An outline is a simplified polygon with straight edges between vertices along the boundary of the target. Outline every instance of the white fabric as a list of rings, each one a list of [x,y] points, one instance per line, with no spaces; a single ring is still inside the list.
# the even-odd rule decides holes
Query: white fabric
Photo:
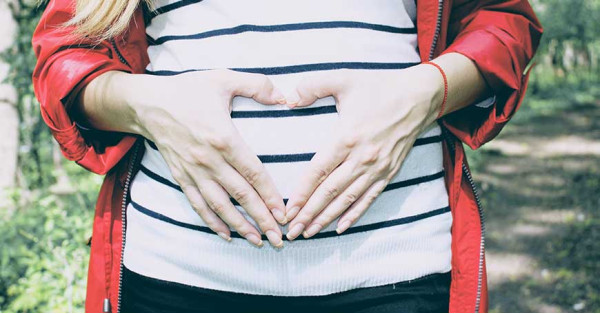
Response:
[[[447,211],[448,196],[442,176],[419,183],[384,192],[352,228],[385,222],[405,221],[396,225],[365,231],[305,240],[286,241],[283,249],[275,249],[266,243],[260,250],[238,237],[227,243],[214,234],[193,229],[206,226],[180,191],[141,172],[132,180],[131,199],[136,203],[128,206],[124,264],[131,270],[150,277],[206,288],[245,293],[290,296],[328,294],[361,287],[369,287],[414,279],[425,275],[450,271],[452,215]],[[251,31],[196,39],[174,40],[149,47],[149,71],[183,71],[191,69],[281,67],[321,63],[351,62],[372,63],[418,63],[416,33],[399,33],[363,28],[341,27],[268,32]],[[206,0],[157,15],[147,28],[147,34],[155,40],[164,36],[196,34],[248,25],[276,25],[315,22],[348,21],[410,29],[414,27],[415,3],[410,0],[377,0],[367,1],[329,0],[282,1],[276,0]],[[268,118],[234,118],[233,122],[245,141],[257,155],[277,155],[314,153],[327,144],[338,118],[336,112],[324,114]],[[439,141],[413,147],[391,184],[442,173],[442,146]],[[288,198],[308,165],[308,161],[265,163],[266,169],[284,198]],[[142,165],[168,182],[175,183],[161,154],[147,144]],[[266,106],[247,98],[236,97],[231,105],[233,113],[272,110],[290,110],[283,106]],[[276,86],[285,92],[289,91],[310,72],[270,75]],[[440,127],[435,123],[418,138],[440,137]],[[327,96],[309,107],[316,108],[336,105],[334,98]],[[331,234],[337,224],[337,220],[320,232]],[[158,8],[177,2],[172,0],[157,1]],[[242,207],[237,208],[253,223]],[[282,226],[283,234],[287,233],[288,226]]]

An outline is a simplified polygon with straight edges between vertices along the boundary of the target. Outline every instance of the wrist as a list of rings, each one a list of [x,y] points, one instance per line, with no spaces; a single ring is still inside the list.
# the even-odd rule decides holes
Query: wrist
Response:
[[[143,74],[131,74],[122,72],[121,76],[113,82],[116,94],[120,95],[120,103],[123,108],[124,118],[124,128],[128,129],[125,132],[137,134],[149,138],[149,134],[143,123],[143,116],[154,103],[153,98],[153,91],[161,90],[161,78],[163,77]]]
[[[424,95],[421,101],[421,105],[425,107],[426,111],[426,123],[427,125],[436,121],[443,113],[444,108],[442,108],[444,104],[445,87],[444,78],[439,69],[430,64],[423,63],[412,67],[414,73],[412,76],[417,89],[421,91],[420,94]]]
[[[436,63],[431,61],[427,61],[422,64],[429,69],[432,85],[434,89],[434,93],[432,93],[431,106],[433,112],[436,116],[435,118],[436,120],[440,118],[445,115],[446,111],[448,96],[448,80],[446,74],[444,70],[441,66]]]

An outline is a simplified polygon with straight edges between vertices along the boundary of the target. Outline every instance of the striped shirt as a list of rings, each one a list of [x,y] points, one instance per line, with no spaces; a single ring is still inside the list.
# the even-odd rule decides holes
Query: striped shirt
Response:
[[[370,287],[408,280],[451,270],[451,216],[443,177],[441,129],[434,123],[418,138],[399,171],[363,216],[342,235],[335,233],[337,220],[309,239],[299,238],[279,249],[266,245],[259,249],[248,243],[237,232],[232,232],[233,242],[225,242],[210,230],[192,208],[172,176],[167,165],[153,143],[147,140],[141,170],[132,180],[130,205],[126,208],[127,224],[124,263],[128,269],[146,276],[210,289],[254,294],[287,296],[322,295],[363,287]],[[173,75],[184,72],[221,68],[268,75],[276,86],[285,93],[293,90],[299,80],[312,72],[345,69],[381,70],[402,69],[419,63],[415,22],[416,10],[414,0],[315,0],[293,1],[267,0],[159,0],[147,28],[150,62],[146,72],[156,75]],[[338,120],[334,97],[321,98],[308,108],[292,109],[277,105],[265,106],[245,97],[234,97],[231,118],[242,137],[258,156],[284,198],[289,196],[316,151],[325,145]],[[256,225],[243,208],[234,202],[245,217]],[[280,227],[284,235],[288,230],[288,225]]]

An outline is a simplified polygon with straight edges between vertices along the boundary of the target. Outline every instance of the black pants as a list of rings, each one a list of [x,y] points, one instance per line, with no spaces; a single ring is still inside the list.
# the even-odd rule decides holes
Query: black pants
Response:
[[[254,295],[206,289],[186,285],[147,277],[131,271],[124,267],[123,273],[121,311],[126,312],[448,312],[449,300],[450,273],[436,274],[410,281],[374,287],[354,289],[349,291],[320,296],[299,296],[293,297]]]

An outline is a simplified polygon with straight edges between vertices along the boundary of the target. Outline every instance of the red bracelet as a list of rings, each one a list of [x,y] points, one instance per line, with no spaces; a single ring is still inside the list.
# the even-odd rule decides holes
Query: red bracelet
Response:
[[[444,93],[442,102],[440,110],[436,119],[436,120],[440,118],[441,118],[444,113],[448,95],[448,82],[447,77],[443,69],[437,64],[431,61],[427,61],[422,63],[423,64],[428,64],[433,66],[437,68],[440,72],[443,78],[444,86]]]

